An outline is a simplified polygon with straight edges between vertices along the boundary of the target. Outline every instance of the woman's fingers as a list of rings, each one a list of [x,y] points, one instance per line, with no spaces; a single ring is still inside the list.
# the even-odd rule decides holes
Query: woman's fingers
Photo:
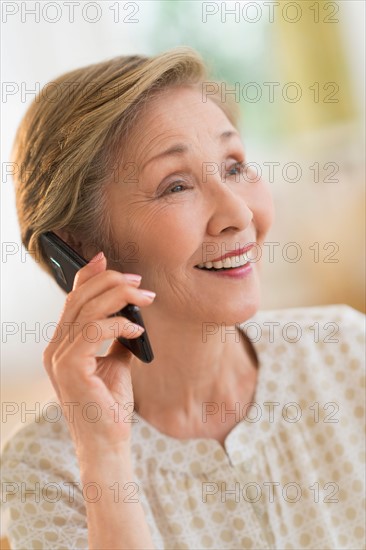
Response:
[[[96,262],[91,262],[78,271],[75,278],[73,290],[67,296],[62,310],[60,315],[56,329],[44,353],[44,360],[46,364],[50,363],[52,355],[64,339],[69,339],[75,336],[77,326],[75,322],[84,304],[102,293],[106,290],[122,283],[135,287],[139,285],[141,281],[128,279],[128,274],[123,274],[119,272],[110,270],[106,271],[106,261],[104,257]],[[94,319],[99,317],[97,314]],[[118,311],[118,307],[114,312]]]
[[[67,296],[54,334],[43,353],[43,363],[58,396],[60,397],[57,382],[52,367],[54,354],[63,354],[68,347],[76,341],[77,336],[81,334],[80,339],[84,338],[85,344],[90,345],[90,341],[98,330],[98,326],[94,326],[94,335],[92,337],[93,327],[89,324],[98,323],[95,319],[102,319],[117,312],[130,302],[140,306],[147,305],[153,301],[141,293],[135,292],[141,280],[138,276],[133,280],[129,279],[127,274],[111,270],[106,270],[106,259],[103,254],[99,259],[94,259],[78,271],[75,277],[73,289]],[[137,328],[132,328],[132,323],[126,319],[124,323],[126,327],[121,335],[127,338],[135,336]],[[117,336],[118,325],[115,324],[115,316],[109,323],[112,328],[104,339],[113,338]],[[101,339],[94,344],[99,348]],[[104,303],[104,294],[107,294],[107,299]]]
[[[112,270],[106,270],[106,264],[104,260],[100,260],[97,264],[99,264],[97,272],[94,264],[88,264],[79,271],[76,276],[78,280],[74,285],[73,289],[67,296],[64,310],[60,320],[62,322],[74,321],[79,314],[81,310],[87,303],[103,293],[107,290],[120,285],[130,286],[135,289],[140,283],[140,280],[130,278],[130,274],[125,274]]]
[[[106,265],[106,259],[103,255],[99,261],[95,261],[96,256],[85,266],[78,271],[75,277],[73,285],[73,289],[67,296],[55,330],[51,339],[43,353],[43,363],[47,371],[50,368],[53,354],[64,338],[69,335],[70,330],[72,329],[71,325],[79,310],[78,304],[78,299],[82,299],[82,293],[76,293],[76,289],[84,282],[105,271]]]
[[[101,322],[95,319],[104,319],[118,312],[129,303],[139,306],[146,306],[152,303],[154,297],[146,295],[142,289],[137,289],[123,283],[99,295],[82,306],[79,314],[69,327],[68,334],[59,344],[57,348],[61,352],[69,346],[70,342],[76,339],[80,333],[88,340],[87,332],[93,333],[98,331],[98,323]],[[135,335],[136,325],[126,319],[126,322],[130,324],[126,326],[126,331],[130,331],[132,339]],[[114,320],[120,317],[111,317],[110,319],[106,319],[111,327],[113,327]],[[111,334],[111,339],[116,337],[120,334]],[[120,329],[118,324],[116,330]],[[127,338],[131,336],[126,335]]]
[[[142,334],[144,329],[132,323],[126,318],[121,316],[117,316],[112,319],[103,319],[89,323],[89,326],[85,325],[84,330],[80,331],[72,342],[63,348],[57,349],[54,355],[52,368],[53,374],[59,382],[67,384],[76,379],[82,378],[86,384],[90,376],[95,373],[97,367],[95,357],[102,342],[120,336],[130,339],[135,338]]]
[[[90,300],[83,305],[76,320],[81,323],[86,322],[94,318],[104,318],[117,312],[130,303],[135,305],[142,306],[149,305],[153,300],[156,294],[143,289],[134,288],[125,283],[121,283]]]
[[[78,271],[74,279],[73,290],[74,290],[80,286],[86,281],[93,277],[97,274],[105,270],[107,261],[103,253],[101,251],[89,261],[85,266]]]

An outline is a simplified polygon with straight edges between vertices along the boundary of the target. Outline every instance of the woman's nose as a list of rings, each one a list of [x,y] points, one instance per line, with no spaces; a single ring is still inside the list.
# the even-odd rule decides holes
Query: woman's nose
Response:
[[[253,212],[248,205],[244,195],[243,187],[245,182],[239,182],[231,181],[227,178],[222,178],[220,174],[216,174],[206,181],[209,190],[209,194],[211,198],[210,202],[212,207],[212,214],[209,223],[209,232],[213,234],[218,234],[227,229],[231,228],[236,231],[240,231],[244,230],[249,226],[253,219]]]

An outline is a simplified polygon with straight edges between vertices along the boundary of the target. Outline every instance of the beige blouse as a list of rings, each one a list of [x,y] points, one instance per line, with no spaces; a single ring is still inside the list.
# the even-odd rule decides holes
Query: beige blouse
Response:
[[[239,413],[245,403],[238,403],[235,411],[238,421],[225,440],[225,451],[216,439],[177,439],[164,434],[135,413],[132,428],[132,445],[135,479],[131,484],[128,499],[139,499],[144,508],[157,549],[365,549],[364,403],[365,371],[364,365],[365,315],[346,305],[327,306],[261,311],[240,327],[253,342],[259,361],[258,383],[254,400],[243,419]],[[20,427],[7,443],[2,454],[3,511],[7,522],[7,533],[12,549],[87,549],[87,524],[84,498],[96,499],[96,490],[82,492],[77,460],[65,418],[53,420],[57,406],[48,404],[36,421]],[[202,410],[203,420],[210,414],[230,414],[223,403],[205,403]]]

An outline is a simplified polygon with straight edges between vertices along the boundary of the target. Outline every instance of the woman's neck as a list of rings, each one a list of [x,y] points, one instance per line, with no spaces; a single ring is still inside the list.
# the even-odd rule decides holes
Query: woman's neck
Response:
[[[198,341],[196,348],[185,335],[185,341],[165,342],[162,355],[159,346],[154,346],[155,359],[151,365],[145,365],[137,360],[133,360],[132,369],[132,380],[136,410],[140,416],[163,433],[179,439],[205,437],[217,439],[222,444],[233,427],[246,413],[245,405],[253,400],[257,382],[258,360],[252,344],[238,327],[238,335],[223,342],[219,338],[206,342]],[[184,344],[184,353],[178,351]]]

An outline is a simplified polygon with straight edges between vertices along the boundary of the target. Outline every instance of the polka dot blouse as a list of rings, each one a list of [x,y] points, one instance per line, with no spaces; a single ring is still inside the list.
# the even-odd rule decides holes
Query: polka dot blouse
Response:
[[[365,316],[348,305],[327,306],[261,311],[240,326],[253,343],[259,362],[258,380],[254,399],[242,416],[240,411],[246,403],[238,403],[232,414],[238,414],[237,423],[227,436],[223,448],[217,440],[205,438],[181,439],[167,436],[134,412],[132,428],[132,448],[135,476],[127,498],[142,502],[156,549],[365,549],[364,402],[365,374],[364,364]],[[36,421],[19,427],[4,447],[2,455],[2,499],[8,537],[12,549],[88,549],[85,499],[95,499],[95,490],[88,494],[81,486],[77,459],[64,417],[51,421],[43,412]],[[230,414],[220,409],[224,404],[205,403],[202,412],[202,420],[213,414]]]

